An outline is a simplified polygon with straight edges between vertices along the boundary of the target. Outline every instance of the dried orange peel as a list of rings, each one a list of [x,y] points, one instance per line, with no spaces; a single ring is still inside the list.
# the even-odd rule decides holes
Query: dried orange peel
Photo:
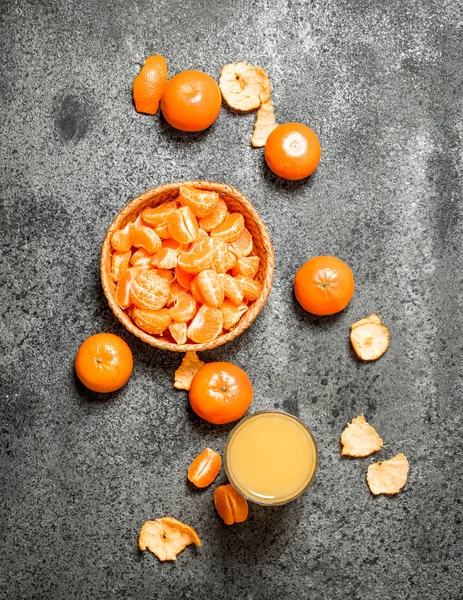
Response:
[[[199,359],[198,354],[194,351],[188,351],[183,358],[181,364],[175,372],[174,379],[174,387],[178,389],[189,390],[191,385],[191,382],[194,376],[205,363]]]
[[[365,457],[381,449],[383,445],[383,441],[376,431],[365,419],[362,414],[351,421],[342,433],[340,440],[342,446],[341,455],[359,458],[360,457]]]
[[[201,541],[196,531],[190,526],[172,517],[167,516],[153,521],[148,521],[144,523],[140,531],[138,542],[140,550],[144,551],[147,549],[153,553],[161,561],[176,560],[177,555],[185,549],[188,545],[193,544],[201,546]]]
[[[370,361],[375,360],[382,356],[386,351],[390,342],[390,336],[388,328],[382,324],[381,319],[374,313],[369,316],[354,323],[351,326],[350,340],[355,352],[360,359],[366,361]]]
[[[409,464],[407,459],[404,454],[401,453],[389,459],[369,466],[366,479],[371,492],[374,495],[384,494],[391,495],[397,494],[405,485],[407,480],[409,469]]]
[[[253,147],[264,147],[269,134],[277,125],[275,118],[273,105],[270,98],[271,88],[267,74],[262,68],[251,65],[245,62],[240,62],[226,65],[222,68],[219,85],[224,100],[228,106],[237,111],[247,112],[258,109],[251,142]]]

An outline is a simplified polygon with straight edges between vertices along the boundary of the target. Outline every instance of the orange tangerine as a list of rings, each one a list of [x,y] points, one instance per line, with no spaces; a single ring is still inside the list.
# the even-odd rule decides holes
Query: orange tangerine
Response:
[[[230,261],[228,248],[226,242],[219,242],[215,247],[212,260],[212,268],[214,268],[217,273],[225,273],[229,268],[228,266]]]
[[[142,247],[149,252],[153,254],[157,252],[161,247],[162,243],[160,238],[156,232],[149,227],[139,224],[137,220],[133,225],[130,231],[132,245],[138,248]]]
[[[132,254],[130,260],[130,264],[135,267],[140,268],[148,268],[151,266],[151,262],[153,255],[149,252],[143,248],[140,248]]]
[[[219,227],[214,229],[210,232],[210,236],[219,240],[222,241],[231,243],[239,239],[240,236],[244,227],[244,216],[240,213],[236,212],[228,215],[223,223]]]
[[[251,254],[253,247],[253,242],[252,235],[246,227],[243,227],[242,231],[238,239],[230,244],[230,250],[239,257],[245,257]]]
[[[248,277],[242,275],[238,275],[233,279],[240,284],[239,285],[244,293],[244,297],[250,300],[256,300],[260,296],[262,291],[261,286],[258,282]]]
[[[244,294],[243,290],[239,282],[234,278],[228,274],[221,274],[220,277],[222,279],[224,294],[230,301],[236,305],[239,305],[243,302]]]
[[[166,306],[171,307],[179,296],[185,293],[185,289],[181,286],[180,286],[178,282],[173,282],[170,287],[170,290],[169,295],[166,301]]]
[[[166,224],[170,215],[177,207],[177,202],[172,199],[165,201],[156,207],[154,208],[145,208],[141,213],[142,220],[146,223],[154,227],[160,226]]]
[[[212,212],[217,205],[219,200],[219,196],[217,192],[198,189],[188,186],[180,186],[178,199],[183,206],[189,206],[196,217],[203,217]]]
[[[140,308],[156,310],[162,308],[165,304],[170,292],[170,285],[168,281],[153,271],[141,270],[137,275],[132,283],[130,294],[130,298],[133,304]]]
[[[160,55],[155,55],[147,57],[141,69],[135,78],[133,84],[133,98],[137,112],[153,115],[157,113],[163,92],[167,84],[168,76],[167,64],[165,58]]]
[[[159,250],[153,257],[151,263],[152,266],[156,266],[162,269],[172,269],[176,267],[177,263],[177,252],[173,249],[164,247]]]
[[[241,317],[248,309],[247,305],[243,303],[237,305],[226,298],[220,308],[223,316],[223,328],[228,330],[235,326],[239,321]]]
[[[131,267],[125,270],[116,286],[116,300],[121,308],[128,308],[131,303],[130,296],[130,292],[131,286],[135,278],[139,271],[139,269]]]
[[[127,251],[131,249],[132,243],[131,244],[130,230],[133,223],[128,223],[123,229],[114,232],[111,238],[111,247],[115,250],[121,252]]]
[[[173,305],[170,309],[170,313],[171,319],[177,322],[183,322],[185,323],[189,321],[193,318],[195,314],[197,309],[197,305],[196,301],[191,294],[185,292],[178,295],[176,297]]]
[[[198,236],[199,227],[195,216],[189,206],[182,206],[181,208],[177,209],[170,214],[168,221],[168,229],[171,237],[181,243],[190,243],[196,240]]]
[[[171,236],[168,225],[168,220],[167,222],[161,225],[155,227],[155,231],[157,234],[161,239],[162,240],[166,240],[171,239]]]
[[[201,250],[207,247],[211,244],[211,240],[209,236],[206,232],[201,229],[198,230],[198,235],[195,241],[190,244],[187,251],[190,252]]]
[[[243,275],[252,279],[254,278],[257,273],[259,266],[260,261],[259,257],[255,256],[250,256],[244,257],[238,259],[235,266],[233,267],[232,274],[235,278],[238,275]]]
[[[223,199],[219,199],[217,204],[212,212],[203,217],[199,221],[199,225],[202,230],[209,232],[219,227],[225,220],[229,213],[227,205]]]
[[[111,271],[111,278],[117,283],[129,266],[129,262],[131,257],[131,250],[123,252],[119,252],[117,251],[112,254]]]
[[[191,282],[195,275],[191,273],[188,273],[182,269],[177,265],[175,268],[175,276],[178,283],[186,290],[190,290]]]
[[[158,335],[162,334],[170,325],[171,319],[168,309],[164,308],[156,310],[137,308],[132,309],[132,317],[136,325],[145,332]]]
[[[197,279],[197,275],[191,282],[190,289],[192,295],[195,300],[200,304],[204,304],[205,300],[200,290]]]
[[[169,330],[172,336],[176,343],[181,345],[186,344],[187,340],[187,324],[185,323],[172,322],[169,326]]]
[[[203,249],[193,252],[185,252],[180,254],[178,258],[178,266],[183,270],[189,273],[197,273],[209,267],[212,261],[214,251],[212,247],[209,245]]]
[[[205,301],[209,306],[218,308],[224,302],[224,286],[222,280],[216,272],[212,269],[207,269],[200,272],[197,277],[197,281],[199,289]]]
[[[187,337],[196,343],[205,343],[213,340],[221,334],[223,329],[223,318],[222,313],[218,308],[214,308],[207,305],[203,304],[199,309],[187,329]]]

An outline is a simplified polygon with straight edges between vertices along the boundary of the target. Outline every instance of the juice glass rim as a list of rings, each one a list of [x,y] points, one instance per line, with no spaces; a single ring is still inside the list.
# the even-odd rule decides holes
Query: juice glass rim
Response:
[[[310,428],[299,418],[287,412],[274,409],[275,410],[263,410],[247,415],[238,422],[229,433],[223,452],[224,460],[224,469],[230,483],[240,494],[253,503],[265,506],[274,506],[286,504],[300,497],[311,484],[315,476],[318,466],[318,446],[314,436]],[[229,470],[228,463],[228,450],[231,439],[235,432],[239,428],[247,421],[257,416],[266,414],[276,414],[291,418],[302,426],[307,432],[313,443],[315,451],[315,462],[312,475],[302,489],[295,495],[288,499],[274,502],[263,502],[251,497],[239,486]]]

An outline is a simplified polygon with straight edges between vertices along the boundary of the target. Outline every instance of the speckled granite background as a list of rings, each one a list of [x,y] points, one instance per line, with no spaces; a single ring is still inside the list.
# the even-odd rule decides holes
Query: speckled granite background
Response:
[[[0,599],[324,599],[459,599],[463,597],[462,542],[462,258],[463,14],[461,1],[231,1],[29,1],[1,2],[0,24],[1,174],[1,332]],[[253,506],[247,523],[227,528],[213,510],[211,491],[195,492],[186,484],[185,473],[191,458],[207,445],[221,450],[230,427],[209,427],[189,412],[186,393],[173,390],[172,378],[181,356],[153,350],[124,331],[109,311],[99,284],[98,255],[105,231],[115,214],[132,198],[156,184],[190,177],[229,182],[252,199],[269,228],[276,252],[275,283],[268,303],[254,326],[234,342],[202,357],[229,360],[247,369],[255,388],[254,410],[279,407],[299,416],[312,427],[320,448],[320,466],[312,487],[299,501],[277,509]],[[216,124],[203,134],[182,134],[171,129],[162,118],[138,115],[131,104],[131,83],[146,55],[163,53],[171,74],[192,67],[218,76],[223,63],[244,59],[268,69],[278,121],[301,120],[318,132],[323,152],[320,168],[308,182],[290,184],[277,179],[265,167],[262,151],[249,147],[254,117],[222,111]],[[300,264],[316,254],[335,254],[351,264],[358,286],[349,308],[334,318],[318,319],[303,313],[292,297],[292,279]],[[93,396],[76,381],[72,360],[85,337],[100,331],[116,332],[129,342],[134,354],[135,370],[127,387],[106,400]],[[203,540],[202,549],[188,549],[171,565],[137,551],[137,534],[143,521],[169,514],[196,526]],[[357,363],[348,345],[349,324],[375,310],[390,328],[393,341],[386,355],[374,364]],[[409,483],[399,497],[371,497],[364,480],[368,464],[401,451],[410,458]],[[338,440],[345,423],[363,411],[387,443],[377,456],[355,461],[340,459]]]

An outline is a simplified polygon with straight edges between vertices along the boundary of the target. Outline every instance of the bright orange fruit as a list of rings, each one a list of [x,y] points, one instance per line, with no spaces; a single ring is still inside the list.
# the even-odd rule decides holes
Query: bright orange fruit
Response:
[[[265,159],[270,169],[278,176],[290,180],[299,180],[309,176],[315,171],[319,163],[321,153],[319,140],[316,135],[311,129],[304,125],[299,123],[285,123],[275,128],[270,134],[265,145]]]
[[[178,199],[183,206],[189,206],[196,217],[203,217],[212,212],[217,205],[219,200],[219,194],[216,192],[199,189],[188,186],[180,186]]]
[[[200,228],[207,232],[209,232],[219,227],[225,220],[229,213],[227,205],[223,199],[219,199],[217,204],[213,210],[204,217],[200,218],[199,223]]]
[[[236,212],[228,215],[223,223],[218,228],[214,229],[210,232],[210,237],[218,240],[231,243],[239,239],[244,227],[244,216],[240,213]]]
[[[216,478],[220,470],[222,461],[220,454],[207,447],[192,461],[188,470],[188,480],[193,483],[196,487],[201,488],[209,486]]]
[[[227,525],[231,525],[235,523],[240,523],[246,520],[248,516],[248,504],[245,498],[231,486],[231,484],[220,486],[214,491],[214,505],[219,515]]]
[[[171,319],[177,322],[187,322],[191,320],[194,316],[196,314],[197,306],[196,300],[189,293],[185,292],[180,294],[175,298],[173,306],[170,309],[170,313]]]
[[[187,323],[171,322],[168,329],[177,344],[182,345],[187,343]]]
[[[153,55],[146,59],[142,68],[136,77],[133,83],[133,97],[136,110],[139,112],[153,115],[157,113],[163,92],[166,86],[168,74],[167,69],[167,64],[163,56],[157,55]]]
[[[187,337],[196,343],[205,343],[213,340],[222,333],[223,325],[223,317],[220,310],[203,304],[199,309],[190,324],[187,330]]]
[[[136,325],[141,329],[149,334],[160,335],[168,328],[171,322],[171,318],[168,309],[164,308],[155,310],[147,309],[143,309],[135,307],[132,311],[132,317]]]
[[[133,223],[129,223],[122,229],[114,232],[111,238],[111,245],[114,250],[121,252],[127,251],[131,249],[132,243],[131,244],[130,230]]]
[[[111,277],[116,283],[120,280],[123,274],[129,266],[131,255],[131,250],[124,252],[119,252],[117,251],[112,254],[111,267]]]
[[[177,209],[170,214],[168,221],[168,229],[171,237],[180,243],[183,244],[194,242],[197,238],[199,229],[197,221],[190,207],[188,206],[184,206],[178,209]]]
[[[206,269],[198,274],[197,279],[198,286],[205,303],[212,307],[216,307],[217,308],[221,306],[224,300],[224,286],[222,280],[216,272],[212,269]]]
[[[133,268],[129,268],[124,272],[116,286],[116,300],[121,308],[127,308],[131,305],[130,292],[131,286],[135,278],[139,271],[139,269],[131,267]]]
[[[177,207],[177,203],[174,199],[164,201],[164,202],[159,205],[153,208],[149,207],[144,209],[141,214],[142,220],[146,223],[153,227],[160,226],[166,224],[170,215]]]

